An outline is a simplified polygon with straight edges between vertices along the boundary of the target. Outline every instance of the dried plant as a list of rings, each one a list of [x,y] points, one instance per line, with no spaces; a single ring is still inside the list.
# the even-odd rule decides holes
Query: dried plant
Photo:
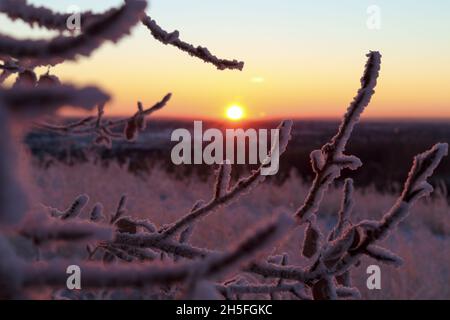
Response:
[[[21,298],[37,287],[51,287],[55,289],[54,297],[61,297],[58,291],[65,287],[67,265],[77,264],[83,271],[83,289],[92,289],[94,294],[100,289],[116,290],[123,287],[140,287],[142,299],[154,293],[172,292],[174,297],[240,299],[248,295],[275,298],[285,294],[298,299],[334,299],[360,298],[360,292],[351,284],[351,270],[364,255],[380,262],[400,267],[402,259],[379,244],[405,219],[414,203],[433,192],[433,188],[427,181],[448,151],[448,144],[438,144],[415,158],[403,190],[396,203],[377,221],[352,221],[354,183],[349,179],[345,181],[342,204],[336,224],[326,238],[316,222],[321,202],[331,184],[347,169],[355,170],[363,164],[358,158],[344,153],[353,129],[374,93],[381,64],[381,54],[370,51],[359,91],[344,116],[338,132],[322,149],[311,152],[311,163],[316,176],[305,201],[291,216],[281,214],[249,230],[247,235],[224,251],[196,247],[190,244],[190,236],[199,220],[232,203],[264,181],[261,171],[269,163],[268,159],[247,177],[231,183],[231,166],[228,161],[219,166],[212,196],[208,202],[198,201],[188,213],[172,223],[158,227],[149,220],[139,220],[127,215],[127,196],[122,196],[115,212],[108,214],[101,203],[96,203],[88,211],[89,197],[81,194],[65,209],[46,207],[31,210],[26,204],[31,200],[18,174],[16,146],[19,142],[14,127],[27,128],[30,120],[41,128],[68,135],[94,135],[96,143],[110,145],[113,139],[135,139],[137,133],[145,128],[145,117],[165,106],[170,98],[170,94],[147,110],[139,102],[137,112],[129,118],[114,121],[104,120],[104,108],[110,96],[93,87],[82,89],[60,83],[56,76],[45,74],[38,79],[33,69],[40,65],[51,65],[89,55],[105,41],[118,41],[139,21],[145,24],[157,41],[172,45],[221,69],[242,69],[244,63],[216,58],[206,48],[196,47],[179,40],[179,32],[167,33],[144,13],[146,2],[141,0],[126,0],[122,7],[100,14],[82,13],[86,22],[80,35],[60,36],[50,40],[20,40],[0,35],[1,82],[9,76],[18,74],[13,88],[0,88],[0,151],[2,155],[0,162],[0,297],[5,298]],[[56,13],[46,8],[30,6],[25,0],[13,1],[0,1],[0,10],[13,19],[20,19],[30,24],[64,32],[68,15]],[[53,259],[41,254],[32,262],[20,258],[7,239],[16,235],[30,239],[41,253],[61,244],[75,245],[86,244],[85,258]],[[61,126],[39,122],[42,115],[53,113],[65,104],[87,109],[98,108],[97,116]],[[310,262],[307,268],[289,264],[289,255],[277,252],[282,242],[302,226],[306,227],[301,255]],[[286,150],[291,135],[292,121],[283,121],[280,125],[280,156]],[[115,127],[124,127],[123,135],[112,131]]]

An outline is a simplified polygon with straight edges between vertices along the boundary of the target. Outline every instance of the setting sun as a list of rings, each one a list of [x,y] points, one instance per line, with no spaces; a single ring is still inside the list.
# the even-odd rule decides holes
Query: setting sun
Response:
[[[229,107],[228,107],[226,111],[226,117],[232,120],[239,120],[243,118],[244,116],[244,111],[242,107],[237,105],[233,105]]]

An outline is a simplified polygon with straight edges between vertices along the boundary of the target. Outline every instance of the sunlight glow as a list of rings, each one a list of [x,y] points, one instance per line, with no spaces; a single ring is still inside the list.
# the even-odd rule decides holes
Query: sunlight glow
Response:
[[[244,111],[242,107],[238,105],[233,105],[226,109],[226,117],[232,120],[239,120],[243,118],[244,116]]]

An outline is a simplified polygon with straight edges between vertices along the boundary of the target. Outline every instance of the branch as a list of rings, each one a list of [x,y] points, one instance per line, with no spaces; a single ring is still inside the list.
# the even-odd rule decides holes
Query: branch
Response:
[[[9,57],[21,60],[29,60],[28,65],[36,66],[43,65],[54,65],[62,62],[66,60],[76,60],[79,55],[88,56],[104,42],[109,41],[116,42],[129,33],[132,27],[138,23],[144,13],[146,6],[146,2],[141,0],[126,0],[124,4],[121,8],[111,10],[88,25],[79,36],[71,37],[58,36],[49,40],[20,40],[4,35],[0,35],[0,57],[10,58]]]
[[[147,117],[166,106],[173,94],[169,93],[160,101],[147,109],[140,109],[131,117],[113,121],[103,120],[103,111],[100,112],[103,104],[99,104],[99,112],[97,117],[90,117],[65,125],[57,125],[46,123],[35,123],[34,125],[38,128],[51,131],[59,134],[84,136],[95,135],[97,144],[105,144],[110,147],[111,146],[110,142],[113,140],[121,140],[132,135],[134,140],[139,131],[144,130],[145,126],[143,123]],[[123,135],[113,132],[113,129],[122,127],[125,127]],[[130,126],[133,126],[133,132],[130,134]]]
[[[53,208],[49,208],[50,212],[53,217],[59,217],[63,220],[75,218],[75,217],[79,216],[82,210],[86,205],[89,201],[89,196],[88,196],[84,194],[78,196],[72,204],[64,211],[60,211],[57,209]]]
[[[175,31],[171,33],[169,33],[161,28],[151,17],[145,15],[142,19],[142,23],[149,29],[153,37],[157,40],[166,45],[172,45],[194,57],[196,57],[202,60],[207,63],[210,63],[217,67],[218,70],[233,69],[242,70],[244,66],[244,62],[242,62],[235,60],[231,60],[221,59],[217,57],[210,53],[208,49],[200,46],[196,47],[179,39],[179,32]]]
[[[71,85],[60,85],[51,87],[29,87],[19,86],[15,88],[7,90],[0,90],[0,99],[9,109],[14,114],[18,114],[26,118],[35,117],[45,114],[55,112],[58,108],[69,105],[85,109],[90,110],[100,103],[104,103],[110,99],[108,95],[94,87],[87,87],[79,89]]]
[[[117,234],[114,243],[121,244],[143,248],[154,248],[174,255],[179,256],[190,259],[200,258],[204,258],[209,255],[217,252],[201,248],[197,248],[187,244],[172,240],[168,239],[161,239],[160,235],[156,233],[154,234],[137,234],[123,233],[121,234]]]
[[[354,204],[353,198],[354,188],[352,179],[346,179],[344,184],[342,201],[340,210],[338,214],[338,221],[334,229],[330,233],[328,237],[328,241],[332,241],[336,239],[341,236],[343,231],[344,231],[345,227],[351,226],[351,221],[350,216],[353,210]]]
[[[311,158],[312,166],[316,175],[311,188],[303,204],[295,214],[300,223],[304,223],[311,219],[317,212],[324,194],[333,181],[340,176],[342,170],[346,168],[354,170],[363,165],[357,157],[344,155],[343,153],[354,127],[359,120],[360,116],[370,101],[374,91],[379,73],[381,61],[381,56],[379,52],[369,52],[368,59],[363,76],[361,79],[361,87],[353,101],[350,105],[337,134],[326,144],[322,148],[311,153]]]
[[[229,181],[229,179],[223,175],[230,169],[228,164],[223,164],[219,171],[218,181],[216,182],[216,186],[220,186],[220,190],[218,191],[217,187],[214,195],[210,202],[192,211],[177,221],[166,227],[160,230],[161,239],[167,238],[173,235],[199,219],[203,218],[223,206],[228,205],[234,201],[236,201],[238,197],[251,191],[257,185],[265,180],[265,176],[261,174],[261,171],[265,169],[266,165],[270,161],[270,157],[263,161],[261,166],[250,175],[249,177],[239,180],[230,190],[226,191],[224,185],[222,185],[222,181]],[[292,125],[292,121],[284,121],[279,125],[280,135],[280,139],[279,146],[277,144],[271,147],[279,147],[279,151],[279,155],[283,154],[285,151],[291,135]],[[272,155],[274,150],[273,149],[271,153]]]
[[[96,287],[118,287],[141,286],[152,284],[167,284],[176,282],[185,281],[195,274],[201,278],[216,278],[229,272],[238,266],[244,264],[253,259],[256,254],[281,237],[294,221],[284,215],[258,228],[249,236],[222,254],[211,256],[201,261],[172,266],[144,265],[140,266],[122,265],[112,265],[105,269],[104,265],[94,262],[77,262],[83,273],[83,288]],[[26,287],[35,286],[61,286],[66,282],[67,276],[65,272],[66,267],[75,262],[64,261],[28,264],[21,263],[16,270],[22,275],[22,286]],[[0,269],[0,282],[10,284],[4,277]]]
[[[68,30],[67,21],[71,18],[73,14],[69,13],[64,14],[52,11],[51,9],[43,7],[38,7],[28,4],[26,0],[2,0],[0,3],[0,12],[4,12],[12,20],[20,19],[32,26],[37,25],[52,30],[56,30],[62,32]],[[196,47],[179,39],[179,32],[177,31],[170,33],[164,30],[153,20],[145,14],[140,21],[148,28],[155,39],[166,45],[172,45],[183,51],[208,63],[215,65],[219,70],[232,69],[242,70],[245,63],[235,60],[231,60],[221,59],[210,53],[208,49],[200,46]],[[90,25],[98,23],[103,20],[116,13],[119,9],[113,9],[101,14],[95,14],[89,11],[88,12],[76,13],[80,16],[82,33],[91,31]]]
[[[36,25],[51,30],[56,30],[62,32],[68,31],[67,22],[73,14],[71,13],[60,13],[52,11],[52,10],[42,6],[38,7],[28,4],[27,0],[2,0],[0,3],[0,11],[6,14],[10,19],[15,20],[19,19],[33,27]],[[82,21],[82,27],[94,21],[102,18],[106,15],[111,13],[111,11],[101,14],[95,14],[89,11],[87,12],[79,13]]]
[[[340,275],[348,271],[351,266],[356,263],[362,254],[368,254],[374,258],[378,256],[380,261],[385,262],[388,260],[397,265],[400,263],[400,258],[383,248],[372,246],[377,242],[387,237],[398,225],[402,221],[408,216],[411,208],[418,200],[430,194],[434,190],[427,181],[442,160],[448,153],[448,145],[443,143],[435,145],[433,148],[415,157],[413,165],[408,177],[401,195],[391,209],[382,217],[380,221],[363,221],[349,229],[347,235],[352,232],[355,237],[346,252],[336,262],[331,264],[327,269],[317,270],[317,277],[320,278],[320,274],[325,274]],[[334,247],[343,240],[344,235],[341,239],[335,241]],[[314,267],[308,270],[313,271]]]
[[[368,246],[365,252],[368,256],[378,261],[382,262],[386,264],[392,265],[396,267],[400,267],[403,263],[403,259],[392,252],[384,248],[375,245],[371,245],[369,246]]]
[[[40,244],[51,241],[84,241],[88,240],[111,241],[113,237],[114,228],[107,225],[100,225],[94,224],[88,221],[61,221],[61,220],[49,217],[45,214],[41,213],[36,213],[25,218],[19,230],[20,234],[25,237],[33,240],[36,244]]]

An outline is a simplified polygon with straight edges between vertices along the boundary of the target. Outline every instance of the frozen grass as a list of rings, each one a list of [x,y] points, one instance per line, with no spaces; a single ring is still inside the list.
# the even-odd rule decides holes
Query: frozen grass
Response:
[[[154,169],[147,175],[136,176],[128,172],[127,168],[111,163],[109,167],[103,169],[91,162],[69,167],[63,164],[56,164],[47,169],[33,165],[33,173],[43,204],[63,208],[81,193],[90,194],[90,205],[99,202],[104,204],[106,212],[114,212],[119,198],[126,193],[129,198],[128,205],[129,213],[135,217],[147,218],[159,226],[180,218],[183,213],[187,212],[198,199],[210,199],[212,181],[202,181],[194,176],[178,181],[163,170]],[[353,274],[354,283],[361,291],[364,299],[450,299],[450,256],[445,252],[450,252],[450,211],[444,196],[438,194],[433,200],[419,201],[412,210],[410,217],[400,225],[399,231],[385,241],[386,247],[400,255],[405,260],[401,269],[380,264],[382,271],[382,290],[366,290],[366,267],[374,262],[365,258]],[[294,174],[281,186],[270,182],[257,186],[257,191],[244,196],[241,200],[200,221],[191,239],[191,243],[196,246],[222,250],[231,242],[241,237],[243,231],[255,222],[271,215],[282,212],[290,213],[297,208],[308,191],[308,186]],[[354,219],[376,219],[391,206],[396,197],[365,189],[363,193],[357,190],[354,195],[355,201]],[[334,226],[341,199],[341,189],[332,187],[327,194],[318,215],[320,225],[328,230]],[[292,240],[276,248],[273,253],[289,252],[292,260],[290,263],[305,263],[304,259],[294,260],[299,254],[304,227]]]

